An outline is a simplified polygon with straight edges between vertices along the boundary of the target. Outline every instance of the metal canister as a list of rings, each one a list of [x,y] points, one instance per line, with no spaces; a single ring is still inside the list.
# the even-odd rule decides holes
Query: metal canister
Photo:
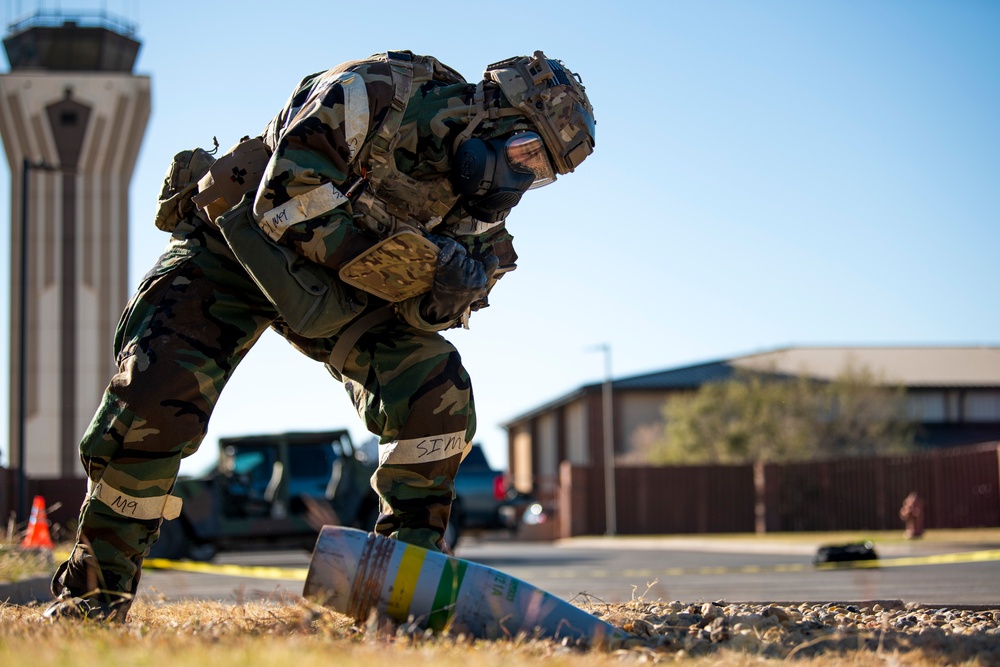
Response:
[[[419,627],[488,639],[512,638],[522,636],[572,640],[592,645],[613,646],[630,636],[622,630],[555,596],[496,569],[355,529],[326,525],[319,535],[310,564],[303,592],[304,596],[360,622],[366,622],[373,612],[401,623],[414,623]]]

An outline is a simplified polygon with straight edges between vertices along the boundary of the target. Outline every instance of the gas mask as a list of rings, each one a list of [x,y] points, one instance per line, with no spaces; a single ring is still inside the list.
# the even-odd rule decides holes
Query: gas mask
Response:
[[[464,210],[479,221],[496,222],[504,220],[511,209],[516,205],[527,190],[543,186],[555,181],[555,174],[541,137],[533,132],[521,132],[505,138],[488,139],[470,138],[459,146],[454,157],[451,179],[457,193],[463,196]]]

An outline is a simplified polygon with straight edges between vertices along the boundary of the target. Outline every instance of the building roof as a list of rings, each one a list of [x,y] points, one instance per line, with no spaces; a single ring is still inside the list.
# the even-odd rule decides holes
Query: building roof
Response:
[[[669,389],[694,388],[706,382],[728,379],[737,369],[793,376],[807,376],[821,380],[831,380],[849,368],[868,369],[887,384],[899,384],[908,387],[1000,387],[1000,347],[790,347],[750,355],[614,380],[615,389]]]
[[[868,369],[887,384],[902,385],[908,388],[1000,388],[1000,347],[791,347],[627,377],[613,380],[614,391],[657,391],[695,389],[705,383],[726,380],[739,371],[753,371],[792,376],[804,375],[821,380],[830,380],[849,368]],[[599,390],[600,383],[585,386],[508,421],[505,427],[574,401],[586,393]]]
[[[1000,347],[802,347],[784,349],[736,358],[730,362],[739,368],[762,371],[771,370],[790,375],[807,375],[818,379],[829,380],[851,367],[870,370],[888,384],[900,384],[909,388],[926,387],[1000,387]]]
[[[696,388],[706,383],[728,380],[735,372],[735,368],[728,360],[705,363],[614,380],[613,385],[614,390],[646,390],[687,389]]]

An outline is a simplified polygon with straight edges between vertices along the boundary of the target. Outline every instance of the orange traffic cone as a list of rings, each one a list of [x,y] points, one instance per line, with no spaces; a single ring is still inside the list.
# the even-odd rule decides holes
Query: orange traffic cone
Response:
[[[45,502],[43,496],[35,496],[27,530],[25,535],[21,543],[21,548],[47,549],[51,551],[54,547],[50,534]]]

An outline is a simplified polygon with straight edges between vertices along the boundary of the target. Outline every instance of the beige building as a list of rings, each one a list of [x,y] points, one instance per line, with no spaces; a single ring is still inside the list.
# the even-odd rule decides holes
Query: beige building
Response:
[[[671,395],[695,390],[704,383],[729,379],[737,370],[752,370],[831,379],[849,367],[869,369],[888,384],[906,387],[910,415],[919,426],[918,444],[938,447],[1000,441],[1000,347],[805,347],[783,349],[612,380],[613,446],[616,464],[639,463],[636,455],[645,440],[658,434],[663,425],[662,408]],[[548,499],[557,495],[561,462],[604,469],[604,449],[602,384],[591,384],[507,421],[510,472],[518,489]]]
[[[107,17],[36,15],[9,27],[4,45],[11,71],[0,75],[0,134],[11,171],[12,254],[10,259],[11,283],[10,465],[32,479],[82,476],[77,445],[115,368],[109,350],[117,320],[127,299],[128,188],[150,111],[150,79],[131,72],[140,46],[131,27]]]

